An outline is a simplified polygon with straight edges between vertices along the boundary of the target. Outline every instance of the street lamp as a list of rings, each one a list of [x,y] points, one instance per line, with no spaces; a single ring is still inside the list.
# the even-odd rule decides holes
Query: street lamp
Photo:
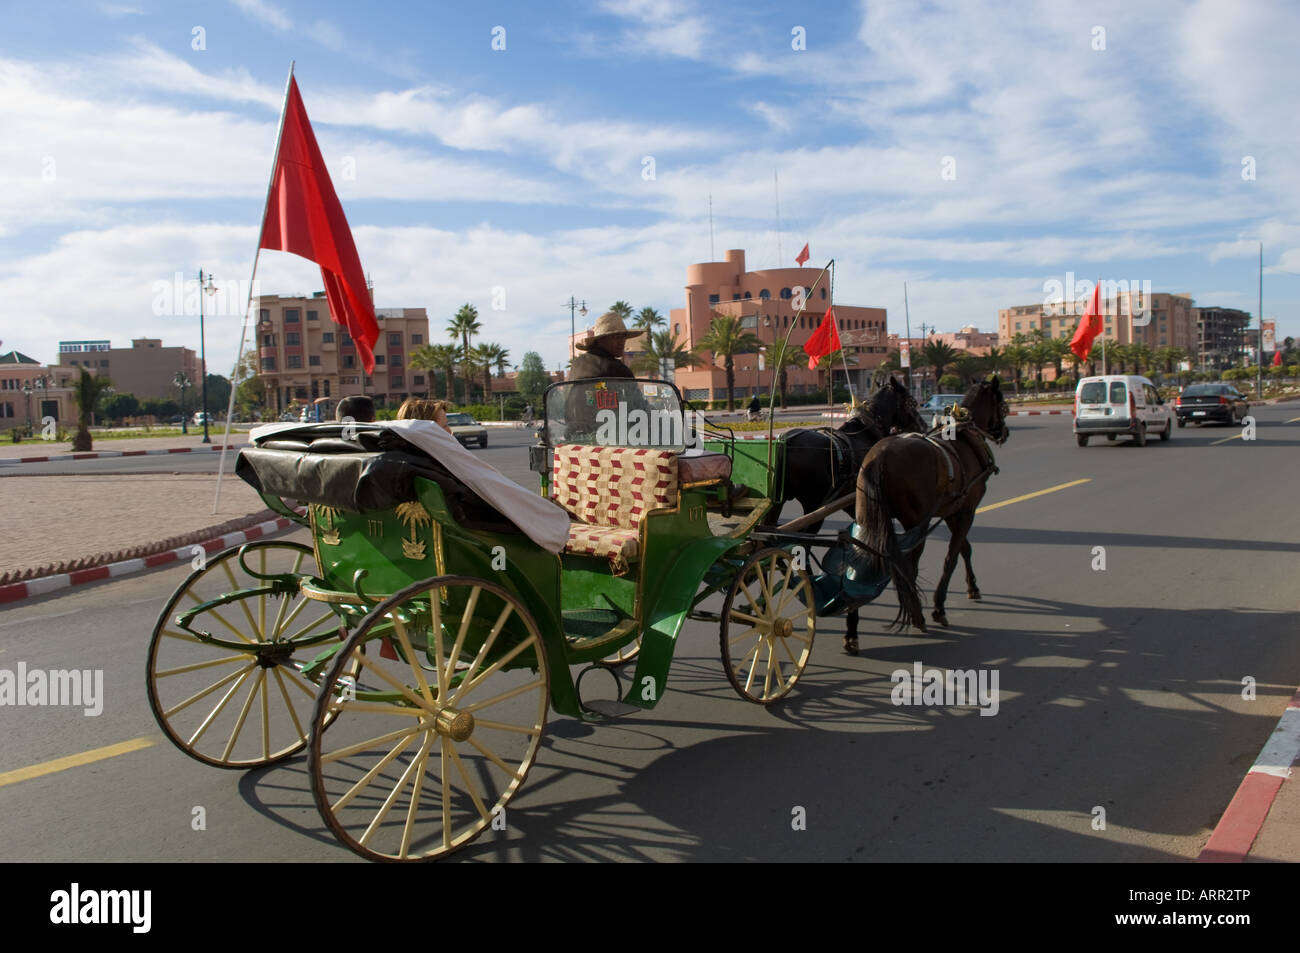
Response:
[[[181,392],[181,407],[182,429],[182,434],[188,434],[187,423],[187,416],[185,404],[185,391],[191,384],[189,378],[182,372],[178,372],[173,379],[173,384],[179,388]]]
[[[585,320],[588,310],[585,305],[585,299],[581,303],[580,308],[572,295],[568,304],[571,314],[570,358],[571,364],[575,358],[574,349],[574,340],[576,336],[575,313],[577,308]]]
[[[210,272],[207,276],[207,285],[204,285],[204,274],[201,268],[199,274],[199,286],[201,353],[202,410],[203,418],[204,435],[201,442],[210,444],[208,414],[208,406],[206,382],[206,368],[203,301],[205,295],[214,294],[216,290],[212,282],[212,277]]]

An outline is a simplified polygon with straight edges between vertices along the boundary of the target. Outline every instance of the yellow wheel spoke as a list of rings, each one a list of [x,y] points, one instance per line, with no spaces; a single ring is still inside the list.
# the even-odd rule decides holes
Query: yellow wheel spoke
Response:
[[[450,741],[442,735],[440,749],[440,777],[442,781],[442,843],[444,849],[449,849],[451,845],[451,802],[452,786],[447,761],[447,749]]]
[[[433,731],[429,731],[422,747],[417,757],[412,760],[390,792],[368,827],[359,839],[359,843],[365,846],[383,822],[402,791],[411,780],[416,771],[423,764],[423,760],[436,735]]]
[[[505,666],[514,658],[536,642],[536,639],[530,638],[516,646],[488,667],[474,677],[472,681],[466,680],[460,687],[450,703],[454,707],[460,699],[471,692],[488,677]]]
[[[460,685],[449,701],[450,706],[457,705],[461,697],[477,683],[499,668],[505,659],[500,659],[480,675],[477,670],[486,658],[492,645],[504,626],[506,621],[514,611],[513,605],[506,603],[471,665],[466,672]],[[519,649],[517,649],[505,658],[513,657]]]
[[[472,589],[465,608],[458,631],[456,640],[451,651],[448,656],[448,667],[457,665],[478,601],[482,588],[475,585]],[[447,685],[443,685],[443,692],[439,697],[446,697],[446,691]],[[441,612],[440,607],[436,618],[441,621]],[[448,674],[448,679],[451,678],[450,668]]]
[[[422,792],[428,753],[433,737],[431,733],[427,738],[424,746],[417,759],[418,768],[415,774],[410,803],[408,809],[399,850],[399,857],[404,859],[408,856],[411,838],[411,832],[418,812],[420,797]]]
[[[310,698],[314,700],[316,695],[314,683],[308,682],[297,668],[284,667],[284,671],[289,677],[290,684],[298,688]]]
[[[321,759],[322,763],[330,763],[366,750],[370,747],[416,734],[425,728],[421,723],[407,728],[400,729],[326,753],[322,752]]]
[[[463,712],[474,712],[517,696],[531,690],[544,687],[544,681],[539,678],[515,688],[508,690],[490,698],[459,709]]]
[[[206,610],[204,614],[210,615],[243,642],[254,645],[259,644],[262,640],[249,638],[223,616],[214,607]],[[186,594],[197,604],[208,601],[200,598],[191,590],[187,590]],[[240,603],[245,600],[235,600]],[[201,614],[198,618],[203,618]]]
[[[422,708],[379,703],[361,702],[349,700],[335,700],[332,706],[332,711],[343,712],[351,712],[370,713],[422,718],[428,716],[428,711]]]
[[[260,680],[262,731],[262,756],[264,760],[270,759],[270,727],[269,704],[269,687],[265,669],[262,669]]]
[[[331,611],[310,622],[291,635],[282,640],[285,642],[295,642],[301,639],[313,630],[319,627],[323,624],[336,624],[337,618]],[[310,600],[304,600],[303,605],[310,604]]]
[[[299,598],[297,604],[287,616],[275,626],[271,637],[277,638],[281,632],[289,627],[297,616],[309,605],[317,604],[311,600],[306,598]],[[293,597],[285,596],[286,602]]]
[[[750,623],[752,627],[764,624],[768,621],[759,617],[739,612],[733,609],[729,614],[729,619],[734,620],[739,620]]]
[[[186,665],[166,670],[155,672],[155,678],[162,678],[184,673],[200,670],[205,668],[228,664],[235,662],[245,662],[249,660],[249,655],[241,652],[221,658]]]
[[[516,781],[523,781],[523,774],[518,770],[512,768],[501,759],[497,754],[482,743],[476,737],[472,736],[467,741],[495,764],[510,777]]]
[[[762,633],[754,626],[750,626],[738,634],[728,638],[728,643],[729,647],[733,647],[738,642],[742,639],[748,638],[752,636],[762,637]]]
[[[531,727],[527,727],[495,721],[476,719],[475,724],[476,730],[479,728],[488,728],[531,736],[541,731],[541,726],[536,723]]]
[[[372,672],[402,694],[406,698],[414,704],[423,709],[430,712],[435,711],[431,703],[402,684],[391,676],[379,666],[377,662],[373,662],[363,654],[358,654],[356,657],[364,669]]]
[[[475,786],[467,773],[456,749],[449,739],[444,737],[443,742],[444,748],[451,757],[464,783],[465,788],[480,815],[485,822],[491,822],[491,815],[484,805]]]
[[[765,605],[771,606],[773,599],[772,592],[768,575],[769,569],[763,566],[763,562],[760,558],[756,566],[760,586],[765,598]]]
[[[271,671],[273,671],[282,696],[296,731],[299,739],[304,741],[308,738],[300,722],[295,709],[289,696],[279,666]]]
[[[221,567],[230,584],[230,592],[234,592],[243,588],[236,579],[231,568],[232,559],[221,560]],[[258,632],[258,627],[247,605],[247,600],[241,599],[237,601],[247,620],[250,631]]]
[[[450,678],[448,671],[450,666],[454,665],[454,659],[445,658],[442,653],[441,608],[438,598],[431,597],[431,630],[434,640],[434,658],[437,677],[437,684],[438,698],[446,698],[448,685]]]
[[[242,729],[259,687],[262,683],[265,676],[265,669],[259,668],[257,677],[241,710],[221,757],[223,761],[229,760],[231,752]]]
[[[173,715],[210,694],[231,681],[251,671],[257,665],[252,660],[245,667],[236,672],[229,674],[207,688],[191,696],[170,709],[164,712],[164,717],[169,719]]]
[[[403,738],[377,763],[364,774],[338,801],[331,805],[331,810],[336,813],[345,807],[359,794],[374,781],[381,771],[404,751],[415,738],[415,732],[410,732]]]
[[[196,644],[208,644],[193,634],[185,632],[165,630],[159,632],[163,636]]]
[[[238,673],[233,673],[226,681],[237,676],[237,680],[225,694],[215,708],[211,711],[188,741],[187,746],[192,748],[202,736],[224,708],[228,702],[238,690],[248,675],[255,668],[255,664],[251,664]]]
[[[408,663],[414,674],[426,707],[433,705],[433,697],[424,674],[423,668],[418,664],[415,653],[405,627],[395,609],[389,616],[392,622],[393,628],[405,653]]]
[[[764,642],[760,639],[756,644],[752,650],[753,660],[750,666],[749,672],[745,682],[744,691],[748,694],[751,690],[753,681],[758,661]],[[748,659],[751,653],[747,653],[741,664],[743,666]]]

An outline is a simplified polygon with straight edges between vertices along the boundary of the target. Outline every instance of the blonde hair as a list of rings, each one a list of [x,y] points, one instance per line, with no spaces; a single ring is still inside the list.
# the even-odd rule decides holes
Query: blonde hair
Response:
[[[402,403],[397,412],[396,419],[401,420],[413,419],[436,420],[439,414],[445,415],[448,410],[447,401],[416,398],[410,398]]]

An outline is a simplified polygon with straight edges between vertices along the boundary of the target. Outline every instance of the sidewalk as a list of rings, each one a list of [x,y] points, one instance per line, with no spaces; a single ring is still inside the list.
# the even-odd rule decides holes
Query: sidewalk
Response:
[[[1198,858],[1200,863],[1293,862],[1300,860],[1300,778],[1296,777],[1295,768],[1300,759],[1300,690],[1297,690],[1254,764],[1241,783]]]
[[[171,437],[133,437],[118,439],[95,439],[90,453],[109,456],[127,453],[134,455],[144,451],[169,451],[210,452],[215,448],[218,452],[224,441],[224,431],[211,433],[211,444],[203,444],[201,430],[196,433]],[[33,439],[17,443],[0,443],[0,463],[33,457],[48,457],[58,459],[72,459],[71,441],[48,441]],[[248,443],[248,435],[246,431],[231,431],[230,446],[240,446]]]

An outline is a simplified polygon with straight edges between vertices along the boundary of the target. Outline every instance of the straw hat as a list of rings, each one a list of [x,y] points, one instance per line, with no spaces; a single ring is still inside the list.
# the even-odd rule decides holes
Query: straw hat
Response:
[[[598,319],[587,337],[584,341],[576,343],[575,347],[581,350],[588,350],[591,346],[604,339],[617,337],[624,340],[639,336],[642,332],[638,330],[628,330],[621,317],[616,313],[611,311],[604,314]]]

